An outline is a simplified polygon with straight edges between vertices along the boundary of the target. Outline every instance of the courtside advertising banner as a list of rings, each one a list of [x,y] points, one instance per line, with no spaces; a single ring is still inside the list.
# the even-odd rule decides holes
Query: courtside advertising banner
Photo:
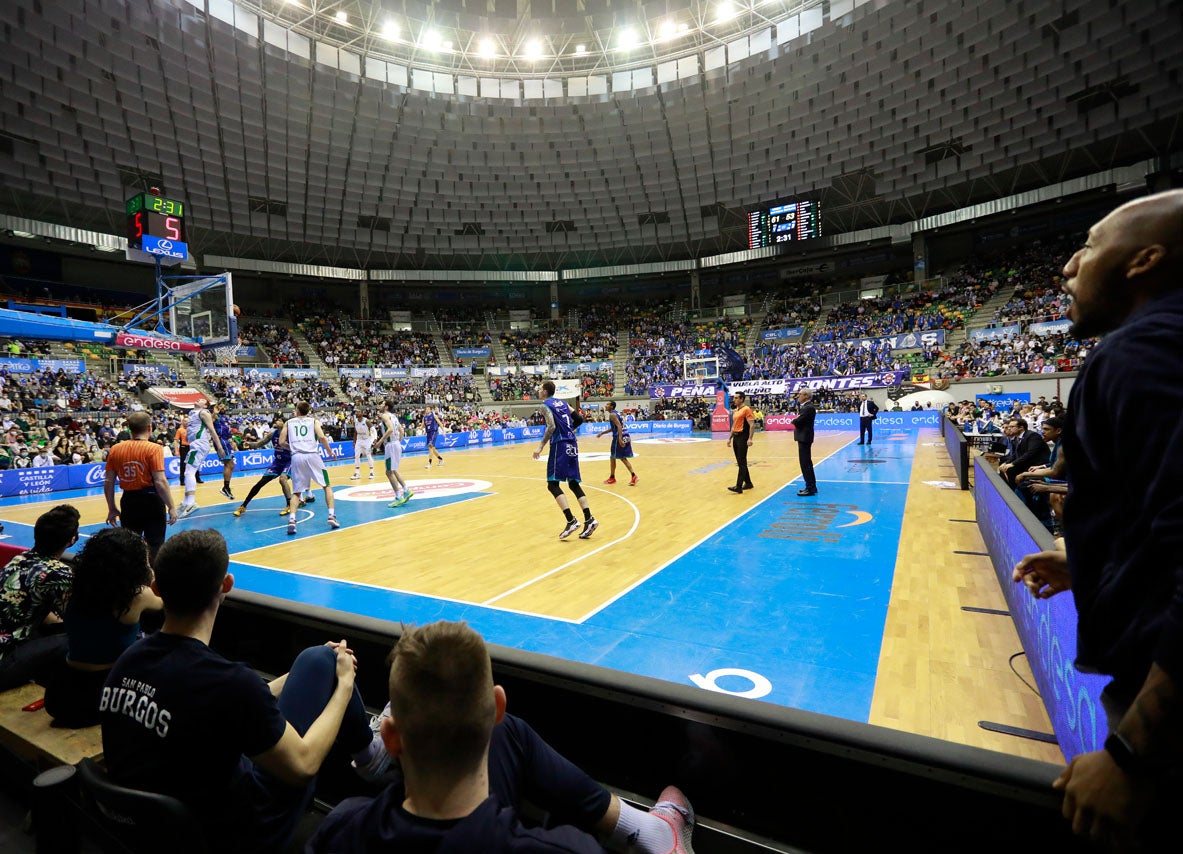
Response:
[[[912,430],[924,427],[941,427],[941,412],[934,410],[895,412],[886,412],[882,410],[874,423],[876,431],[890,429]],[[857,413],[835,413],[819,412],[815,419],[815,430],[857,430],[859,419]],[[767,415],[764,422],[766,431],[781,431],[793,429],[792,423],[797,413],[780,413],[773,415]]]
[[[76,465],[0,470],[0,498],[64,491],[70,489],[88,489],[101,488],[105,480],[105,466],[101,462]],[[493,445],[520,440],[540,440],[546,429],[541,425],[521,428],[489,429],[441,433],[436,440],[439,450]],[[274,459],[273,448],[234,452],[235,470],[240,472],[261,471],[270,467]],[[635,434],[668,433],[690,433],[691,421],[629,422],[629,430]],[[330,462],[354,459],[354,445],[352,441],[330,442],[330,452],[319,449],[322,458]],[[201,462],[200,470],[203,475],[220,475],[224,465],[212,452]],[[426,450],[426,436],[415,436],[402,439],[401,445],[404,452],[421,452]],[[179,477],[179,458],[175,456],[165,457],[165,477],[174,485]],[[580,435],[593,435],[606,427],[606,421],[582,425]]]

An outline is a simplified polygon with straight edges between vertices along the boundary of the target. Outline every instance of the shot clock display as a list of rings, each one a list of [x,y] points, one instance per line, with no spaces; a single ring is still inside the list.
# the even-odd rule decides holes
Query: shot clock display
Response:
[[[821,225],[820,204],[813,200],[801,200],[775,206],[767,209],[749,212],[749,249],[761,248],[784,242],[803,240],[819,237],[822,233]]]
[[[184,206],[181,202],[149,194],[140,194],[127,200],[126,206],[127,220],[126,236],[130,247],[151,254],[184,260],[188,257],[184,223]]]

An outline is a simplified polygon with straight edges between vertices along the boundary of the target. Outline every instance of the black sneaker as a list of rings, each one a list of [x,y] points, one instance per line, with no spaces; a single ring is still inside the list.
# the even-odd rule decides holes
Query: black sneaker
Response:
[[[234,496],[228,486],[224,486],[219,492],[228,499],[235,500]]]
[[[577,519],[572,518],[571,520],[567,522],[565,527],[558,537],[562,540],[565,540],[572,534],[579,530],[580,524]]]
[[[579,535],[579,539],[588,539],[598,527],[598,522],[594,517],[585,521],[583,529]]]

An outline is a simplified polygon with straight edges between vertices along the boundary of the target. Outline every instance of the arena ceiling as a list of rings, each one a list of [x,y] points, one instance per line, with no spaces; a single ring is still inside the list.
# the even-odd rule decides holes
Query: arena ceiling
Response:
[[[0,6],[6,48],[0,58],[0,213],[121,235],[124,199],[152,184],[189,205],[190,249],[196,253],[359,268],[556,269],[687,258],[746,248],[746,211],[792,197],[819,198],[829,233],[905,221],[1149,158],[1166,159],[1183,148],[1181,21],[1174,3],[1067,0],[1063,3],[866,0],[737,4],[723,21],[715,4],[602,0],[367,0],[313,5],[282,0],[9,0]]]

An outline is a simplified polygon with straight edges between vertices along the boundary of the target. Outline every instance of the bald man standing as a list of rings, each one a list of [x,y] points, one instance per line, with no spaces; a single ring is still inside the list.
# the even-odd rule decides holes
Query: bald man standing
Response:
[[[1061,446],[1069,467],[1069,493],[1064,520],[1065,552],[1045,552],[1025,557],[1015,568],[1014,579],[1042,599],[1071,588],[1078,613],[1077,668],[1113,677],[1102,693],[1110,733],[1103,750],[1078,755],[1055,782],[1064,793],[1064,813],[1075,831],[1112,844],[1151,841],[1179,824],[1170,814],[1180,801],[1180,773],[1183,769],[1183,503],[1183,323],[1183,191],[1169,191],[1124,204],[1090,228],[1087,240],[1063,268],[1075,338],[1104,335],[1073,384]]]

